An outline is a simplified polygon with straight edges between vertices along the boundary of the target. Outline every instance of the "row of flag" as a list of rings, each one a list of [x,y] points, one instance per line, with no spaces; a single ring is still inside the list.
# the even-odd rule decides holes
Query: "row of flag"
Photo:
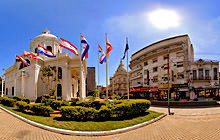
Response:
[[[105,53],[99,44],[98,45],[99,49],[98,53],[101,53],[101,56],[99,60],[99,63],[102,64],[105,62],[105,64],[109,56],[109,54],[112,49],[112,47],[107,38],[106,40],[106,55]],[[60,37],[59,36],[61,43],[62,44],[58,45],[70,51],[76,55],[78,56],[78,49],[69,41]],[[88,58],[88,52],[90,47],[86,39],[80,34],[81,38],[81,43],[83,46],[83,48],[81,60],[82,61]],[[39,44],[38,45],[38,53],[45,55],[45,56],[53,58],[56,57],[52,52]],[[31,52],[28,52],[24,50],[24,55],[25,57],[29,57],[33,59],[42,59],[39,56],[39,54],[35,54]],[[27,66],[30,65],[25,59],[20,56],[16,55],[16,62],[22,62],[23,64]],[[126,46],[123,58],[124,60],[127,50],[128,52],[129,47],[128,46],[128,40],[126,43]]]

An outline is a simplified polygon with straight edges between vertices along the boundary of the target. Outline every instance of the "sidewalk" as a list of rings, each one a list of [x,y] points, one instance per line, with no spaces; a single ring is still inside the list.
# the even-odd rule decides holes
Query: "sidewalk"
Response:
[[[172,108],[172,105],[170,108],[171,113],[172,112],[174,112],[174,115],[178,115],[195,116],[211,115],[215,115],[220,114],[220,106],[211,106],[197,107],[193,107],[183,108],[185,107],[181,108],[181,107],[176,108]],[[151,106],[150,109],[151,110],[159,112],[162,112],[167,114],[168,112],[168,108],[166,107]]]

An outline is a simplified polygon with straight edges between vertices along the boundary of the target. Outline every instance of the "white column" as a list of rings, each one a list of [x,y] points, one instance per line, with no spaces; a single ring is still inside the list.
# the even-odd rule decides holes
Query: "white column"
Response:
[[[85,100],[86,96],[86,85],[85,80],[86,78],[84,70],[84,66],[80,71],[80,76],[81,74],[80,79],[80,90],[81,88],[80,96],[80,100]]]
[[[22,69],[21,74],[21,94],[23,98],[24,96],[24,71]]]
[[[62,99],[65,100],[71,100],[71,95],[70,95],[71,93],[71,89],[72,87],[71,82],[72,84],[71,79],[71,77],[69,67],[68,69],[67,64],[64,68],[63,66],[63,73],[62,71],[63,76],[62,83]]]

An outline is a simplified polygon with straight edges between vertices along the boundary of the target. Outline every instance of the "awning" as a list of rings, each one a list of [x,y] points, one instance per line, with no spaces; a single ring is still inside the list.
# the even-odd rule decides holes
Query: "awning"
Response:
[[[179,91],[188,91],[188,89],[179,89]]]

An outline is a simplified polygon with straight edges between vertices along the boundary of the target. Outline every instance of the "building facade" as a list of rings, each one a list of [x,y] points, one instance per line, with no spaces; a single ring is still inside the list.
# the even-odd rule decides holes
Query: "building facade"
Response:
[[[110,81],[109,90],[108,88],[110,95],[116,94],[119,95],[127,95],[128,85],[129,84],[128,79],[128,75],[126,74],[128,74],[125,67],[124,66],[122,62],[122,58],[120,61],[120,63],[116,71],[113,76],[114,77],[110,77]]]
[[[154,99],[158,97],[162,98],[167,97],[168,85],[171,90],[171,98],[175,98],[178,96],[181,98],[189,98],[194,99],[197,95],[196,88],[201,87],[208,86],[207,81],[209,85],[214,82],[215,87],[220,83],[213,77],[215,72],[217,79],[219,76],[218,71],[218,62],[211,62],[204,61],[203,64],[197,64],[201,61],[194,61],[194,51],[193,46],[188,35],[181,35],[156,42],[138,51],[132,55],[129,67],[131,68],[130,75],[130,85],[131,91],[147,92],[149,98],[154,98]],[[201,80],[197,80],[193,79],[193,71],[195,74],[195,69],[197,74],[202,75],[208,74],[209,69],[209,75],[207,75],[211,78],[209,81]],[[202,68],[203,74],[201,71]]]
[[[44,47],[53,52],[57,56],[54,58],[50,58],[41,54],[40,55],[40,59],[33,59],[24,57],[23,53],[21,56],[30,62],[30,66],[25,67],[22,62],[16,62],[10,67],[5,71],[5,95],[9,97],[18,96],[23,96],[28,97],[34,100],[41,95],[50,93],[50,90],[53,89],[54,90],[53,94],[59,98],[65,100],[71,100],[71,98],[76,97],[79,90],[79,86],[78,82],[80,78],[80,71],[82,75],[82,93],[81,98],[85,98],[86,93],[85,82],[87,72],[87,68],[86,61],[83,62],[82,70],[80,70],[80,64],[81,64],[80,60],[81,56],[72,55],[68,55],[66,52],[62,53],[62,48],[59,46],[60,42],[57,37],[51,34],[49,30],[46,29],[30,43],[30,49],[32,53],[38,53],[38,44]],[[45,81],[48,79],[42,76],[42,70],[46,66],[52,66],[54,70],[53,76],[57,77],[57,81],[51,82]],[[48,80],[53,81],[53,78]]]

